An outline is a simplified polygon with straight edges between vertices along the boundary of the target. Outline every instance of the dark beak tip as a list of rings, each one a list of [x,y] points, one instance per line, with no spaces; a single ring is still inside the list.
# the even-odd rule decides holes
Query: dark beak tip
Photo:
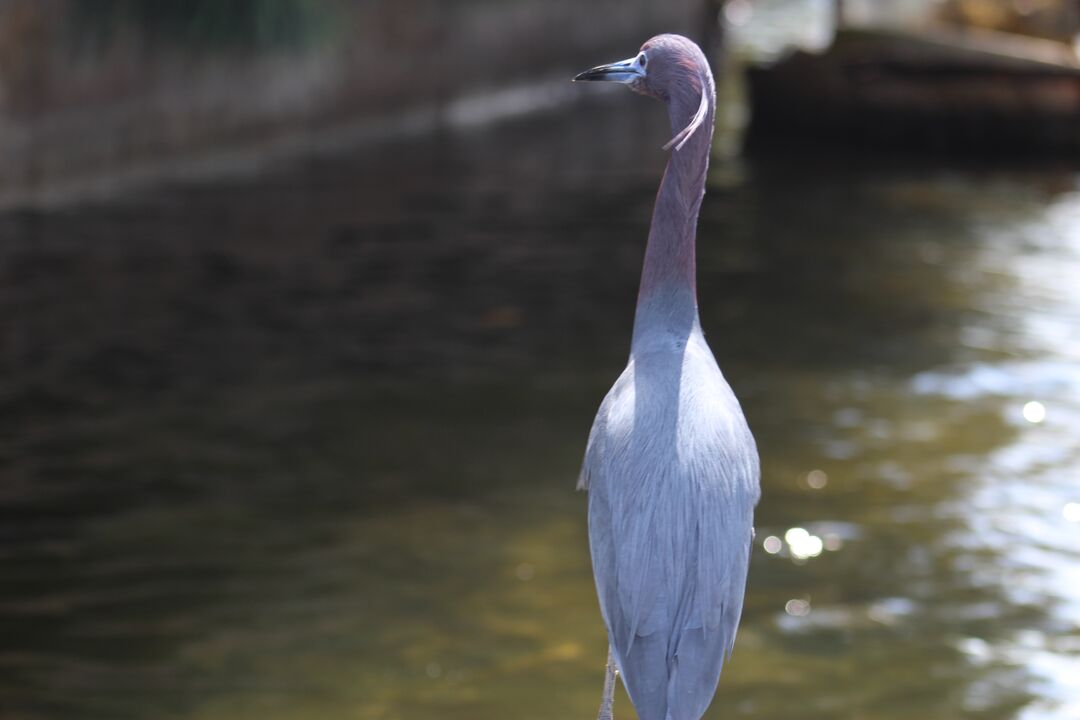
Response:
[[[626,77],[634,75],[629,68],[625,66],[625,63],[616,63],[618,64],[603,65],[592,68],[578,74],[573,79],[574,82],[583,81],[608,81],[627,82]]]
[[[600,81],[609,80],[611,72],[604,68],[594,68],[578,74],[573,79],[575,82],[580,81]]]

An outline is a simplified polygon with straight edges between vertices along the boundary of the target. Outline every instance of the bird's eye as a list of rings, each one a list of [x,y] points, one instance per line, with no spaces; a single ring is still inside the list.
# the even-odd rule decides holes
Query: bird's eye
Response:
[[[647,55],[643,52],[639,54],[638,62],[639,61],[640,68],[645,69],[647,65]]]

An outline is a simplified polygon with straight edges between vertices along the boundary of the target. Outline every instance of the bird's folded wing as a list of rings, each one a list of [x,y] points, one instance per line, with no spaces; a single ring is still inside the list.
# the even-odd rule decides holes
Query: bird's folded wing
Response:
[[[664,630],[698,627],[724,633],[729,652],[742,607],[752,534],[751,520],[744,509],[757,499],[745,490],[757,485],[757,466],[729,458],[711,471],[727,477],[680,479],[689,489],[684,493],[652,494],[653,483],[639,478],[609,478],[610,465],[586,462],[583,472],[590,482],[589,518],[591,551],[600,602],[617,651],[628,651],[638,637]]]

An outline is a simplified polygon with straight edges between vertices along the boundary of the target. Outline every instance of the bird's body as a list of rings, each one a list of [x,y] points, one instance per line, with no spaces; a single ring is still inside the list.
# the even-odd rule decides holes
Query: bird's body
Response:
[[[610,79],[588,73],[613,74],[639,91],[666,101],[677,141],[658,194],[647,247],[628,365],[602,402],[589,436],[579,487],[589,491],[589,537],[595,580],[613,657],[641,720],[699,720],[713,697],[723,663],[731,651],[741,612],[753,532],[753,509],[760,495],[757,449],[738,402],[724,378],[706,342],[698,320],[695,283],[695,233],[707,168],[715,99],[711,74],[698,46],[679,36],[663,35],[648,41],[636,59],[582,73],[581,79]],[[638,78],[627,69],[639,65]]]

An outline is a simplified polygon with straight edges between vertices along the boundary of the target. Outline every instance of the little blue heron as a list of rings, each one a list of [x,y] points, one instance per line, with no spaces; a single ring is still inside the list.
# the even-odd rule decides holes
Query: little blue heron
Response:
[[[573,79],[619,82],[666,103],[674,136],[663,149],[673,149],[656,198],[638,296],[629,362],[601,404],[590,433],[578,487],[588,490],[589,539],[594,576],[609,643],[607,671],[599,718],[611,719],[615,676],[618,671],[641,720],[699,720],[713,699],[723,663],[731,653],[742,608],[753,536],[753,510],[760,496],[758,452],[738,401],[722,375],[700,328],[697,307],[695,269],[696,224],[704,192],[714,120],[715,89],[708,63],[698,46],[684,37],[667,34],[649,39],[634,58],[585,71]]]

